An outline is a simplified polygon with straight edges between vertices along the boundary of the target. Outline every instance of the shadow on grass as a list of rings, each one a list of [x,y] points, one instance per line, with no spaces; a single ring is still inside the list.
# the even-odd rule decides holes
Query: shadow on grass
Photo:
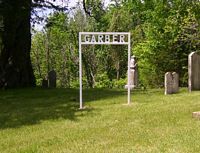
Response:
[[[20,89],[4,91],[0,91],[0,129],[13,128],[22,127],[20,126],[38,124],[43,121],[48,120],[53,120],[66,119],[74,121],[78,121],[78,116],[89,115],[95,115],[101,109],[88,108],[83,110],[79,110],[79,91],[75,89],[43,89],[37,88],[35,89]],[[83,92],[87,102],[92,102],[100,99],[104,99],[111,98],[114,96],[120,96],[126,94],[122,91],[99,89],[92,89],[90,90],[86,90]]]

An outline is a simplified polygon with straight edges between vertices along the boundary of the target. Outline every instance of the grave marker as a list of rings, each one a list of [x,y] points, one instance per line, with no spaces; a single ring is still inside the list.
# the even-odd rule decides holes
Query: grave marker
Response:
[[[189,54],[188,59],[188,77],[189,75],[188,82],[188,87],[190,92],[194,90],[200,90],[200,55],[197,54],[197,52],[193,52]]]
[[[42,82],[42,87],[44,88],[48,88],[48,80],[47,79],[43,79]]]
[[[177,73],[175,72],[168,72],[166,73],[165,74],[165,95],[170,94],[177,93],[179,90],[179,77]]]
[[[48,74],[48,84],[49,88],[56,88],[56,72],[53,70],[51,70]]]
[[[138,69],[137,62],[135,56],[131,56],[130,63],[130,73],[127,73],[128,76],[129,74],[130,82],[130,88],[132,89],[138,86]],[[125,87],[127,90],[128,86],[128,82],[127,85]]]

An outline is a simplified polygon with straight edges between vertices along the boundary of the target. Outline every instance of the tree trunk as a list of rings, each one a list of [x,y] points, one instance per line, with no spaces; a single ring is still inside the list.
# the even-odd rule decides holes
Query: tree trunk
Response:
[[[31,38],[30,28],[31,8],[31,0],[1,0],[2,6],[1,12],[3,19],[3,30],[1,35],[3,47],[0,53],[0,88],[7,88],[22,87],[35,86],[35,80],[32,67],[30,58]]]
[[[86,58],[88,58],[84,56],[86,55],[82,55],[82,59],[84,66],[86,75],[87,81],[89,87],[92,88],[94,83],[93,80],[92,76],[91,75],[91,71],[89,63]]]
[[[41,65],[40,67],[41,63],[40,65],[40,58],[38,48],[36,48],[36,52],[32,50],[33,53],[36,59],[36,64],[40,78],[42,79]]]
[[[120,78],[120,61],[118,59],[116,62],[116,65],[117,77],[116,79],[119,80]]]

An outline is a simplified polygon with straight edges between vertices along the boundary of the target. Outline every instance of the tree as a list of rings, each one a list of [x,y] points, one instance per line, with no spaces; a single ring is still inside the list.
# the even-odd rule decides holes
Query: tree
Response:
[[[0,2],[1,6],[0,11],[1,16],[0,17],[1,22],[0,37],[0,67],[0,88],[26,87],[31,86],[35,86],[35,78],[33,74],[33,71],[30,58],[31,40],[31,13],[34,7],[38,7],[55,8],[61,10],[62,8],[56,6],[52,3],[48,1],[42,0],[1,0]]]
[[[143,81],[146,85],[155,86],[164,86],[164,74],[168,71],[174,71],[179,73],[180,81],[180,86],[187,86],[187,69],[188,61],[187,63],[188,56],[190,52],[199,50],[199,26],[198,22],[199,18],[198,12],[196,11],[199,6],[199,1],[192,1],[182,0],[183,1],[176,0],[173,1],[155,1],[151,3],[152,7],[148,7],[147,3],[145,7],[147,7],[146,11],[143,12],[145,19],[142,24],[142,28],[144,32],[144,38],[142,41],[135,43],[134,51],[139,58],[140,71],[140,75]]]
[[[2,3],[3,8],[1,8],[1,12],[3,20],[3,28],[1,36],[2,42],[3,47],[1,47],[0,58],[0,88],[5,87],[5,88],[18,87],[34,86],[35,81],[31,64],[30,58],[31,36],[30,30],[31,8],[31,0],[3,0]]]
[[[67,88],[76,86],[78,81],[78,51],[77,46],[78,48],[77,42],[78,38],[77,34],[74,35],[74,31],[77,26],[74,23],[68,16],[65,12],[53,12],[47,19],[46,26],[42,32],[36,32],[32,38],[32,42],[31,57],[35,76],[37,85],[41,85],[41,80],[46,77],[49,70],[55,70],[57,74],[57,85],[60,87],[67,87]],[[77,30],[75,33],[78,33]],[[79,23],[82,24],[82,22]]]

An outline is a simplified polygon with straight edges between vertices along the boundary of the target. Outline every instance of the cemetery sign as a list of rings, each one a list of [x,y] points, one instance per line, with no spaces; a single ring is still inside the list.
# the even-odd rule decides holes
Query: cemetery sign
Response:
[[[84,108],[83,107],[82,94],[82,45],[128,45],[128,74],[130,73],[130,52],[131,48],[130,41],[130,33],[128,32],[79,32],[79,75],[80,93],[80,109]],[[129,74],[128,77],[128,104],[130,104],[130,79]]]

